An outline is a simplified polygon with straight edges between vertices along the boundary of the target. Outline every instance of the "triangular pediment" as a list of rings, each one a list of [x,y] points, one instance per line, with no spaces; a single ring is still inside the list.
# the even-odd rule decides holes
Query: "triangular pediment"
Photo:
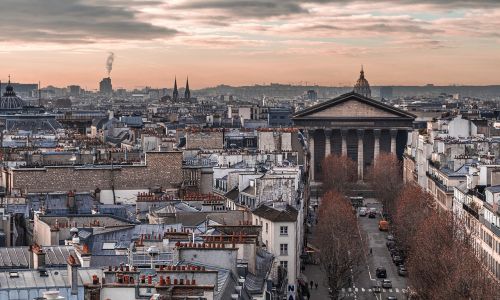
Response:
[[[384,117],[397,117],[399,116],[387,111],[365,103],[359,101],[355,99],[351,99],[338,104],[313,113],[308,116],[313,117],[319,117],[323,118],[340,117],[345,118],[350,117],[354,118],[371,117],[375,117],[379,118]]]
[[[319,104],[299,112],[294,115],[294,119],[301,119],[306,118],[317,119],[331,119],[340,118],[367,119],[374,118],[378,119],[383,118],[414,118],[416,117],[407,112],[355,93],[348,93],[336,98]]]

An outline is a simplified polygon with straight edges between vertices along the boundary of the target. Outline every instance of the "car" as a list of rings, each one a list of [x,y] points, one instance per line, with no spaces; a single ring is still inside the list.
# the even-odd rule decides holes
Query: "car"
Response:
[[[387,241],[386,244],[387,248],[390,249],[394,248],[396,244],[395,241]]]
[[[385,279],[383,280],[382,281],[382,287],[385,288],[392,288],[392,284],[391,280]]]
[[[393,261],[396,265],[400,266],[398,265],[403,264],[404,261],[403,260],[401,256],[396,255],[394,256],[393,257]]]
[[[383,267],[378,267],[376,270],[376,277],[379,278],[387,278],[387,272],[385,268]]]
[[[400,252],[399,249],[398,249],[395,247],[391,248],[389,248],[389,251],[391,255],[391,257],[398,256],[400,256]]]
[[[404,266],[400,266],[398,269],[398,275],[403,277],[407,276],[408,272],[406,268]]]
[[[360,209],[359,212],[359,216],[363,217],[367,215],[367,210],[365,209]]]
[[[397,297],[393,296],[389,296],[385,299],[390,300],[397,300]]]
[[[390,234],[388,235],[387,235],[386,239],[389,241],[394,241],[394,236]]]
[[[369,218],[376,218],[376,213],[372,211],[370,211],[368,215]]]

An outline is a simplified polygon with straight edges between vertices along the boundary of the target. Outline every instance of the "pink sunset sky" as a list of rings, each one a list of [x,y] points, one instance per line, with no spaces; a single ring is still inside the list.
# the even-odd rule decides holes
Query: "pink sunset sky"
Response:
[[[95,89],[100,79],[106,76],[105,62],[109,52],[116,54],[111,75],[114,87],[134,88],[142,86],[171,87],[176,75],[181,86],[188,75],[191,87],[196,89],[220,84],[239,85],[267,84],[271,82],[287,83],[350,86],[358,78],[360,64],[364,65],[367,78],[372,85],[470,84],[475,85],[500,84],[500,1],[496,0],[384,0],[232,0],[1,0],[2,15],[0,19],[0,80],[5,81],[10,73],[14,82],[42,82],[42,86],[50,85],[63,86],[78,84],[89,89]]]

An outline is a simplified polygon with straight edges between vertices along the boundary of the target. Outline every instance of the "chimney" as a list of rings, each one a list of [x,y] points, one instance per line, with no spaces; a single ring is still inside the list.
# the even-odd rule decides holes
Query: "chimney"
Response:
[[[95,201],[101,203],[101,192],[100,188],[97,187],[94,192],[95,194]]]
[[[77,295],[78,293],[78,267],[80,266],[77,260],[73,255],[70,255],[67,259],[68,281],[69,279],[71,290],[71,295]]]
[[[36,244],[34,244],[30,246],[30,250],[32,253],[32,260],[31,258],[30,262],[34,263],[32,264],[33,268],[37,270],[41,269],[45,269],[45,257],[46,253],[43,250],[41,246],[35,243]]]
[[[76,201],[75,196],[75,191],[69,191],[67,195],[67,206],[70,213],[76,213],[77,209]]]

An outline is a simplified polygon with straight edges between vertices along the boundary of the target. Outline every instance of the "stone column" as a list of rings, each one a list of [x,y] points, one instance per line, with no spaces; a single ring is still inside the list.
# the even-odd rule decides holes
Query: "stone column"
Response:
[[[380,152],[380,143],[381,129],[374,129],[374,163]]]
[[[315,165],[314,156],[315,158],[314,151],[314,134],[315,130],[308,130],[308,139],[309,143],[308,144],[310,156],[310,164],[309,168],[310,174],[310,180],[313,181],[314,181]]]
[[[342,156],[347,156],[347,138],[348,130],[346,129],[341,129],[342,143]]]
[[[396,143],[397,129],[392,129],[390,130],[391,142],[391,146],[390,150],[392,154],[396,155]]]
[[[364,145],[363,141],[364,135],[364,131],[363,129],[359,129],[357,130],[358,138],[358,151],[357,155],[358,169],[358,180],[363,180],[364,166]]]
[[[325,138],[325,158],[329,156],[331,153],[331,142],[332,130],[330,129],[326,129],[324,130]]]

